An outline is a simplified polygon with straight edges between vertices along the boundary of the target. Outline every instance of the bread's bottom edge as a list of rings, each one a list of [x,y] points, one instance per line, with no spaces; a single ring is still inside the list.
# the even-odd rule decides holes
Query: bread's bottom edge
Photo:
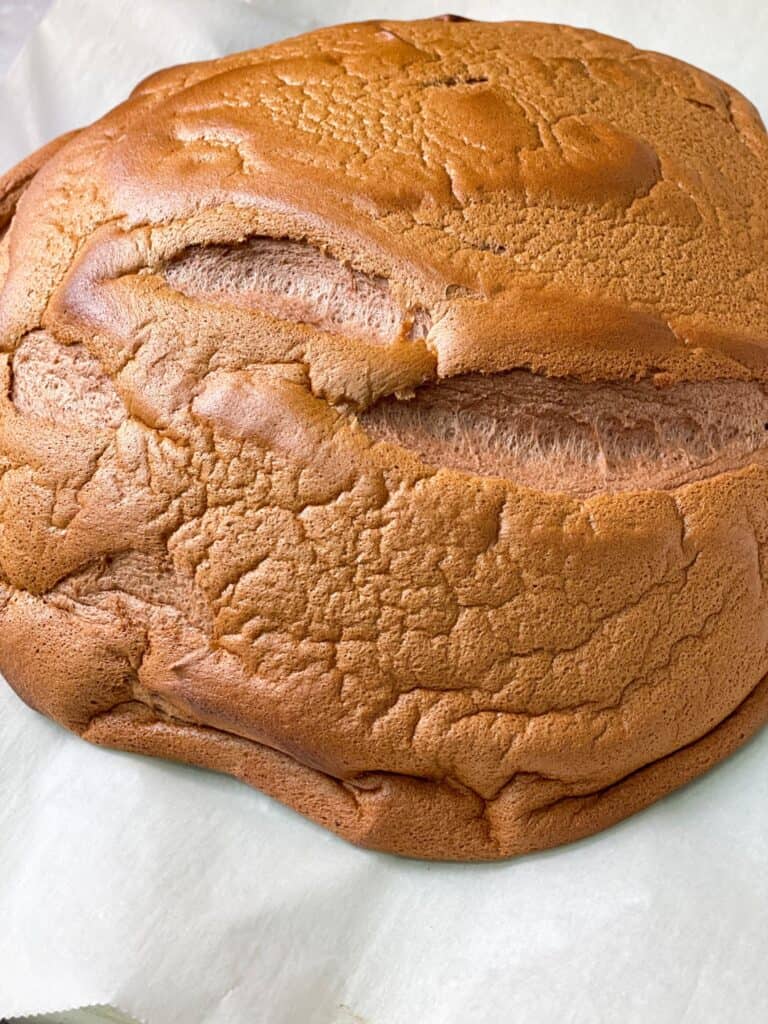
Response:
[[[699,776],[739,748],[768,721],[768,679],[767,675],[727,717],[703,736],[594,793],[563,797],[537,805],[506,788],[491,801],[447,783],[382,772],[367,775],[365,790],[304,765],[288,755],[264,745],[216,729],[164,718],[138,702],[125,702],[94,718],[81,736],[94,744],[168,759],[232,775],[276,799],[358,846],[421,859],[468,861],[495,860],[549,848],[597,833],[646,807]]]

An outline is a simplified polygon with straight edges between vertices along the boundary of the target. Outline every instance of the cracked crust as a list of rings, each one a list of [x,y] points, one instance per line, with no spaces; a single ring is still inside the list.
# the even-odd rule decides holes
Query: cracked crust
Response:
[[[760,431],[768,353],[768,143],[758,115],[742,96],[698,69],[597,34],[562,27],[438,20],[342,26],[214,62],[161,71],[100,122],[36,155],[0,182],[0,670],[26,702],[93,742],[203,765],[241,778],[360,845],[429,858],[490,859],[555,845],[602,829],[691,779],[737,747],[768,718],[768,471]],[[511,464],[444,463],[404,435],[372,430],[376,411],[414,396],[465,393],[487,419],[498,373],[567,410],[587,394],[629,419],[629,406],[668,410],[672,394],[710,403],[689,417],[679,402],[669,437],[706,453],[680,486],[676,471],[602,485],[523,478]],[[731,433],[722,389],[753,410]]]

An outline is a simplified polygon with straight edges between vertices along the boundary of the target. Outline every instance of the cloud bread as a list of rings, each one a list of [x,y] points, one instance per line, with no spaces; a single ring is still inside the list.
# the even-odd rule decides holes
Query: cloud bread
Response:
[[[768,344],[768,138],[756,110],[729,86],[686,64],[586,30],[529,23],[486,24],[447,17],[416,22],[371,22],[325,29],[266,48],[157,73],[99,122],[40,151],[0,182],[0,669],[24,701],[94,743],[200,764],[239,777],[359,845],[426,858],[493,859],[551,846],[601,830],[691,779],[736,748],[768,718]]]

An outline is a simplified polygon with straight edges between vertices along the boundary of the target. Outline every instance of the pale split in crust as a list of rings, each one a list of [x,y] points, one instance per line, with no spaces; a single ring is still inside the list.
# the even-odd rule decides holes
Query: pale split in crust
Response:
[[[25,701],[92,742],[228,771],[358,844],[423,858],[490,859],[547,847],[601,830],[696,776],[744,742],[768,718],[768,348],[768,139],[755,109],[730,87],[693,67],[592,32],[530,23],[487,24],[447,18],[341,26],[221,60],[160,71],[99,123],[48,146],[0,181],[0,670]]]

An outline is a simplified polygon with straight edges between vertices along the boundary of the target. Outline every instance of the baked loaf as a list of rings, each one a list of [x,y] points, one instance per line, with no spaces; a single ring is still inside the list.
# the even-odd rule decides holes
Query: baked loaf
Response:
[[[448,17],[410,23],[366,23],[323,30],[256,51],[157,73],[103,120],[33,157],[1,181],[0,226],[0,669],[26,702],[92,742],[210,767],[245,780],[356,843],[428,858],[493,859],[562,843],[607,827],[697,775],[741,744],[768,717],[768,262],[768,139],[756,110],[733,89],[691,66],[589,31],[528,23],[482,24]]]

